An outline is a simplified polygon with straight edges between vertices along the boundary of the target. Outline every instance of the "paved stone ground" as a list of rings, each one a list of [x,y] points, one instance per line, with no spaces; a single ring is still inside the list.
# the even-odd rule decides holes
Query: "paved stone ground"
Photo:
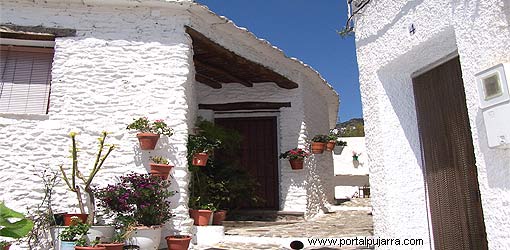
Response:
[[[232,250],[265,249],[273,250],[280,249],[291,249],[287,245],[282,244],[282,240],[288,242],[293,240],[293,238],[303,239],[310,238],[339,238],[373,236],[373,231],[372,216],[366,207],[370,207],[370,199],[359,198],[343,203],[337,207],[352,208],[364,208],[359,210],[345,210],[339,209],[335,212],[324,215],[309,221],[264,222],[262,221],[250,221],[230,222],[225,225],[225,241],[212,247],[195,247],[192,249],[207,250]],[[334,249],[350,250],[357,249],[367,249],[360,247],[342,247],[328,246],[326,247],[307,247],[303,249],[321,249],[325,250]],[[253,242],[257,243],[248,243],[248,241]],[[232,241],[235,237],[236,241]]]

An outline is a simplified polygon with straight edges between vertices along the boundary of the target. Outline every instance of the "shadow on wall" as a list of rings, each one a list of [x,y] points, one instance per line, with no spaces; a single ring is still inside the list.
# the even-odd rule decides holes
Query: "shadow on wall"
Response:
[[[416,46],[410,51],[402,55],[383,67],[378,72],[378,76],[394,113],[398,119],[399,125],[407,140],[408,145],[414,154],[414,161],[423,168],[421,157],[421,149],[414,98],[412,79],[412,74],[417,71],[440,60],[446,56],[456,51],[456,43],[453,29],[448,29],[437,34],[430,39]],[[387,151],[385,156],[401,157],[405,157],[403,140],[398,140],[398,133],[401,129],[388,131],[395,139],[387,143],[398,143],[394,145],[387,145]],[[402,162],[409,162],[410,158],[404,158]],[[391,150],[397,150],[394,152],[388,152]]]
[[[476,119],[478,134],[478,139],[479,147],[482,153],[486,168],[489,188],[498,188],[506,190],[510,190],[510,182],[507,180],[510,175],[510,149],[490,149],[488,145],[486,129],[483,117],[482,110],[478,108]]]

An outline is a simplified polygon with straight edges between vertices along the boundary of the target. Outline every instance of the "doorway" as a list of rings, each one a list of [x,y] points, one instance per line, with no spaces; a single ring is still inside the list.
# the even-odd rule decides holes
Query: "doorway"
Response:
[[[413,78],[413,84],[424,169],[424,173],[428,194],[432,231],[435,249],[453,250],[475,249],[480,250],[487,249],[487,242],[476,167],[473,144],[466,104],[465,93],[459,58],[457,55],[456,57],[422,74]]]
[[[237,160],[239,167],[247,171],[252,178],[259,183],[258,195],[265,200],[264,201],[250,207],[242,207],[247,209],[279,210],[278,158],[277,135],[277,120],[275,116],[267,117],[215,118],[216,125],[239,132],[242,138],[241,143],[241,149]]]

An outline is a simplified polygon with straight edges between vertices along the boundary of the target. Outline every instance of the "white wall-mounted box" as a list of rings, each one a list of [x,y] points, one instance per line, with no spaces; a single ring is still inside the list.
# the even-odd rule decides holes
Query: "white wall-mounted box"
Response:
[[[488,141],[488,146],[492,148],[498,147],[503,148],[510,148],[510,96],[508,82],[507,78],[510,74],[510,64],[499,64],[476,74],[477,84],[479,92],[480,107],[482,110]]]

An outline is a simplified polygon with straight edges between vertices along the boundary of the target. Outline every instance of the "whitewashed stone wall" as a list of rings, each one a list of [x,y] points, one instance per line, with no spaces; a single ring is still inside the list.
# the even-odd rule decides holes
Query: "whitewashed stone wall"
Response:
[[[335,188],[334,196],[338,199],[343,199],[350,198],[357,192],[359,194],[359,187],[369,184],[369,176],[368,156],[366,150],[364,137],[344,137],[340,140],[347,142],[347,146],[345,146],[340,154],[333,154],[334,168],[334,179],[332,184]],[[353,160],[352,156],[354,151],[361,154],[359,157],[357,162]]]
[[[82,5],[55,4],[27,1],[2,1],[0,7],[1,22],[19,25],[71,28],[78,30],[76,37],[56,38],[55,53],[52,74],[52,88],[48,115],[27,115],[21,116],[0,114],[0,191],[0,200],[4,200],[10,207],[22,211],[36,207],[42,196],[42,183],[34,176],[34,172],[41,172],[46,169],[56,170],[60,164],[70,165],[69,153],[70,141],[67,135],[71,131],[78,132],[78,145],[80,149],[80,167],[86,174],[93,163],[93,155],[97,149],[96,139],[104,129],[111,133],[108,142],[118,145],[106,162],[104,168],[96,177],[95,184],[101,186],[116,182],[117,177],[130,172],[145,173],[149,170],[148,159],[150,155],[164,155],[174,165],[172,187],[180,192],[171,200],[177,216],[165,227],[164,235],[175,230],[188,230],[191,222],[187,214],[187,189],[188,177],[186,155],[186,140],[189,128],[195,116],[195,110],[190,103],[194,84],[191,71],[191,41],[184,31],[184,25],[190,21],[183,11],[169,8],[162,11],[144,7],[123,8],[119,7],[113,8],[90,7]],[[162,137],[154,151],[141,151],[134,132],[128,132],[125,128],[133,119],[142,116],[147,116],[151,119],[164,119],[176,132],[171,138]],[[72,212],[77,210],[74,194],[67,191],[63,180],[55,191],[54,209],[59,212]]]
[[[506,232],[510,231],[509,209],[510,199],[510,185],[507,180],[510,175],[510,155],[508,150],[488,149],[481,112],[478,106],[478,95],[474,74],[498,63],[510,61],[510,30],[509,26],[510,4],[504,0],[472,1],[444,1],[422,0],[402,2],[371,2],[356,21],[356,40],[366,135],[366,143],[369,156],[372,203],[374,210],[374,232],[376,236],[398,238],[423,238],[427,244],[413,249],[431,248],[431,233],[428,226],[428,214],[421,163],[421,156],[412,86],[411,74],[457,51],[460,57],[468,110],[475,151],[489,249],[509,249],[510,241]],[[408,28],[413,23],[417,32],[410,36]],[[402,195],[402,189],[407,193]]]

